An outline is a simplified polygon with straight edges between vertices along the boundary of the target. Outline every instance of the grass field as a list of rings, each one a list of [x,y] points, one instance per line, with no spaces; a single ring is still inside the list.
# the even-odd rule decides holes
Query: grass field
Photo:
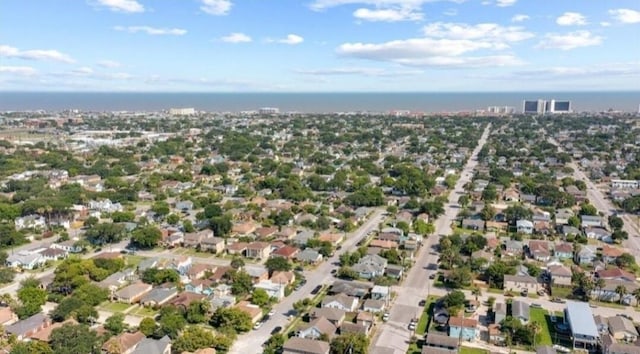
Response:
[[[141,317],[148,317],[155,318],[155,317],[158,313],[158,311],[156,311],[150,308],[144,307],[139,307],[135,309],[130,313],[130,314]]]
[[[134,255],[126,255],[125,258],[126,263],[127,267],[132,268],[137,268],[137,267],[140,263],[141,262],[146,259],[146,257]]]
[[[426,299],[426,303],[418,323],[416,327],[416,335],[422,335],[426,332],[429,325],[431,321],[431,316],[433,312],[433,308],[435,304],[439,297],[431,295]]]
[[[560,287],[552,286],[551,291],[552,289],[552,295],[553,297],[557,297],[565,299],[570,297],[572,294],[572,288],[570,287]]]
[[[530,308],[530,322],[536,322],[540,324],[540,331],[536,339],[536,345],[552,345],[551,333],[550,329],[552,324],[546,310],[537,308]]]
[[[132,306],[133,305],[127,304],[114,302],[110,302],[108,301],[100,305],[100,308],[106,311],[117,313],[119,313],[123,312]]]

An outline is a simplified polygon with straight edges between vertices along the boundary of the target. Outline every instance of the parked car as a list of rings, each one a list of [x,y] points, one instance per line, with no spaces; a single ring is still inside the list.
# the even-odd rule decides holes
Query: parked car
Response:
[[[558,303],[566,303],[566,301],[558,297],[555,297],[551,299],[551,302]]]
[[[271,333],[272,335],[275,334],[280,333],[282,331],[282,327],[281,326],[278,326],[274,327],[274,328]]]
[[[321,289],[322,289],[322,285],[317,285],[311,292],[312,295],[314,295],[318,294]]]
[[[382,317],[382,319],[385,323],[386,322],[389,320],[390,314],[387,312],[385,312]]]
[[[570,349],[556,344],[557,345],[553,345],[553,347],[557,352],[566,353],[570,353],[571,351]]]
[[[532,308],[542,308],[542,305],[538,303],[533,303],[529,306]]]
[[[431,273],[433,274],[430,274],[428,278],[432,280],[436,278],[436,273]]]
[[[263,324],[263,322],[259,321],[260,322],[256,322],[253,327],[254,330],[258,330]]]
[[[268,312],[268,316],[272,316],[275,315],[276,311],[273,309],[272,309]]]

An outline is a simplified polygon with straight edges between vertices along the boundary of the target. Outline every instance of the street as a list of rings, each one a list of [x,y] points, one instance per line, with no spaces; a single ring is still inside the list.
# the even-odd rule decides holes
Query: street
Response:
[[[451,233],[451,224],[455,219],[458,213],[457,204],[458,196],[464,192],[463,186],[471,180],[472,172],[477,164],[477,155],[485,144],[491,128],[490,123],[484,131],[461,173],[459,178],[454,188],[450,193],[444,214],[439,217],[435,223],[435,234],[426,239],[413,267],[409,271],[406,278],[400,286],[396,286],[393,290],[397,295],[390,311],[390,320],[381,325],[371,342],[373,346],[391,348],[398,354],[407,352],[413,332],[407,329],[411,319],[421,314],[422,308],[417,304],[431,293],[439,295],[447,294],[444,289],[434,289],[432,285],[433,281],[428,279],[429,274],[436,271],[426,269],[430,263],[438,264],[438,255],[433,250],[433,246],[437,244],[439,239],[438,235],[447,235]]]
[[[341,250],[336,251],[333,257],[330,257],[313,270],[304,272],[307,282],[302,288],[294,292],[273,307],[276,313],[262,326],[257,330],[252,330],[244,334],[239,335],[229,353],[234,354],[259,353],[264,342],[267,341],[275,327],[280,326],[283,330],[288,326],[289,322],[288,316],[289,311],[293,310],[293,303],[311,296],[310,293],[317,285],[322,284],[327,286],[333,283],[333,277],[330,273],[336,266],[332,263],[339,262],[339,256],[345,252],[356,248],[356,245],[369,231],[378,229],[378,225],[383,219],[384,209],[376,209],[369,219],[359,228],[350,235],[344,242]]]

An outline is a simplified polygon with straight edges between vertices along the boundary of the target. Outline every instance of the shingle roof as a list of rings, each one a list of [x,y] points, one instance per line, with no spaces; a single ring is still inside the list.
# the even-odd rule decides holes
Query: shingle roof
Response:
[[[330,347],[329,343],[324,341],[293,337],[288,340],[283,346],[283,354],[292,353],[298,353],[302,352],[316,354],[325,354],[329,352]]]

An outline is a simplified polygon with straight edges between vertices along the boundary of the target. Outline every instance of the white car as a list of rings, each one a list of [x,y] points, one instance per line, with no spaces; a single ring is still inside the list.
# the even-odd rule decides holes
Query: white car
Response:
[[[273,309],[268,312],[268,316],[270,316],[270,317],[275,315],[276,311]]]
[[[253,328],[254,330],[258,330],[263,324],[263,322],[258,322],[254,324]]]
[[[385,322],[389,320],[390,314],[387,312],[383,314],[382,320]]]

